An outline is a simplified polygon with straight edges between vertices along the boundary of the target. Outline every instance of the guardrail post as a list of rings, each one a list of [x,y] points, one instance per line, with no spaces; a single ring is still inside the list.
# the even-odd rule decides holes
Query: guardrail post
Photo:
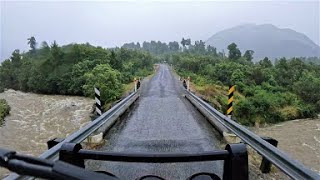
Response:
[[[64,140],[65,139],[59,138],[54,138],[54,139],[47,141],[47,145],[48,149],[50,149],[56,145]]]
[[[187,90],[190,91],[190,76],[188,76],[187,83]]]
[[[59,160],[66,162],[70,164],[72,164],[79,167],[85,168],[84,160],[77,155],[79,154],[77,154],[82,147],[81,144],[77,143],[64,143],[61,147],[61,148],[59,152]]]
[[[141,78],[139,77],[137,81],[137,89],[139,89],[141,85]]]
[[[235,86],[233,85],[231,86],[229,86],[228,95],[228,100],[227,115],[230,119],[232,114],[233,108],[233,104],[234,96]]]
[[[269,173],[271,170],[271,165],[272,165],[270,161],[264,157],[263,158],[261,162],[260,169],[262,173]],[[262,137],[262,139],[263,139],[272,145],[276,147],[277,147],[278,143],[278,141],[277,140],[270,137]]]
[[[249,179],[248,168],[248,155],[246,147],[246,145],[242,143],[237,143],[239,144],[227,144],[225,149],[229,152],[229,157],[225,160],[224,165],[223,180],[247,180]]]
[[[102,114],[102,107],[101,109],[102,104],[101,106],[100,92],[99,88],[95,87],[94,89],[95,93],[95,100],[96,112],[98,116],[101,116]]]
[[[138,91],[137,90],[137,80],[138,79],[134,78],[134,92]]]

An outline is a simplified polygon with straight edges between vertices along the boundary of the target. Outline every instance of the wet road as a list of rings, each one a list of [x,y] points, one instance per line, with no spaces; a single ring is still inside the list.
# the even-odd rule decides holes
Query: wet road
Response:
[[[142,88],[141,97],[130,114],[110,131],[106,137],[106,145],[100,149],[106,151],[129,152],[200,152],[221,149],[218,136],[212,127],[204,118],[183,96],[184,91],[182,85],[171,72],[167,65],[160,65],[158,72],[147,82],[143,83]],[[217,174],[221,177],[223,162],[212,162],[180,163],[160,164],[130,163],[87,161],[87,165],[96,170],[98,169],[110,172],[123,179],[133,179],[148,174],[158,175],[166,179],[185,179],[193,174],[200,172],[212,172]]]

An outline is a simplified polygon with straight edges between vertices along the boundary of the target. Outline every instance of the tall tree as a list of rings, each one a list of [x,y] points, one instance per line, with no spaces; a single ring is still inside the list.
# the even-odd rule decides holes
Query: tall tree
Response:
[[[259,61],[260,66],[262,66],[264,68],[269,68],[273,66],[272,62],[267,58],[269,57],[265,57],[263,60]]]
[[[210,45],[207,46],[207,50],[210,54],[211,52],[215,57],[217,54],[217,49],[214,47]]]
[[[229,53],[229,59],[234,60],[236,60],[240,58],[241,56],[241,52],[235,43],[231,43],[228,47]]]
[[[50,48],[47,42],[45,41],[44,41],[41,43],[40,54],[45,55],[46,55],[50,52]]]
[[[191,44],[191,39],[189,38],[187,39],[186,40],[186,44],[188,47],[189,48]]]
[[[35,37],[31,36],[33,37],[31,37],[27,39],[28,41],[28,43],[31,49],[30,51],[31,53],[35,53],[36,47],[36,43],[37,45]]]
[[[14,50],[11,57],[10,58],[13,66],[17,68],[20,66],[21,62],[21,55],[19,49],[15,49],[17,50]]]
[[[254,51],[252,50],[246,50],[243,56],[246,60],[251,62],[253,58]]]
[[[183,47],[183,50],[185,50],[186,43],[187,43],[185,39],[183,37],[181,43]]]
[[[54,60],[58,62],[58,60],[59,62],[62,58],[63,53],[60,48],[56,42],[55,40],[51,47],[51,55],[52,55]]]
[[[114,69],[121,70],[123,66],[121,58],[117,57],[114,51],[111,51],[110,60],[110,66]],[[125,49],[121,49],[121,56],[126,58],[128,58]]]
[[[179,49],[179,43],[175,41],[173,42],[169,42],[168,47],[169,45],[169,50],[173,52],[177,52]]]

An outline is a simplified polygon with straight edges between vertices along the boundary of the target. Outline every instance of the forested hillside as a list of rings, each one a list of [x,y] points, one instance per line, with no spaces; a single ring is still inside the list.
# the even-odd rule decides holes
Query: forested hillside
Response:
[[[33,36],[27,40],[31,50],[26,53],[22,53],[18,50],[15,50],[10,58],[2,62],[0,69],[0,90],[2,91],[7,88],[29,92],[48,94],[57,94],[94,96],[93,86],[99,87],[102,92],[102,100],[106,103],[116,100],[121,96],[124,90],[123,85],[132,82],[133,78],[145,76],[151,73],[155,59],[150,53],[140,51],[121,48],[109,49],[105,49],[101,47],[95,47],[89,44],[71,44],[60,47],[55,41],[50,45],[46,42],[42,42],[39,48],[37,48],[37,42]]]
[[[204,41],[196,41],[192,44],[190,39],[182,39],[180,48],[178,42],[163,43],[159,41],[144,42],[143,45],[133,43],[125,44],[123,47],[131,49],[139,49],[150,52],[160,57],[165,61],[173,65],[179,74],[184,78],[190,76],[195,90],[212,103],[216,108],[225,114],[227,105],[227,93],[229,85],[236,85],[237,90],[233,118],[245,125],[249,125],[269,123],[273,123],[300,118],[309,118],[316,117],[320,110],[320,59],[317,57],[300,57],[287,59],[285,58],[276,59],[274,63],[267,57],[264,58],[255,63],[253,62],[254,50],[247,50],[242,52],[236,44],[232,43],[226,47],[227,53],[218,52],[216,48],[212,46],[206,46]]]
[[[174,64],[181,76],[191,76],[192,81],[196,84],[198,90],[203,94],[221,111],[225,113],[227,105],[227,90],[229,85],[235,85],[238,92],[236,95],[236,102],[234,106],[234,118],[243,124],[248,125],[270,123],[274,123],[293,119],[315,117],[320,111],[320,65],[308,62],[304,62],[305,58],[294,58],[290,59],[282,58],[278,60],[274,64],[266,57],[255,64],[252,61],[254,51],[248,50],[243,55],[235,43],[228,45],[228,58],[216,56],[212,54],[208,55],[207,52],[201,55],[188,52],[187,51],[174,54],[170,57],[168,61]]]

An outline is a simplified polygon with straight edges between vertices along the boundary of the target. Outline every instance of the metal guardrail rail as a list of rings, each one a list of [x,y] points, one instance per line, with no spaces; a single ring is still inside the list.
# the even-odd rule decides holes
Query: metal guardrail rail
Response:
[[[201,106],[207,110],[209,114],[210,114],[225,127],[236,135],[242,140],[249,145],[254,149],[260,154],[271,162],[289,176],[294,179],[320,179],[320,175],[313,171],[309,169],[299,162],[293,159],[283,152],[267,142],[260,137],[234,121],[221,113],[215,109],[207,103],[189,91],[187,91],[191,98],[193,98]]]
[[[93,121],[88,124],[84,127],[67,137],[61,142],[56,145],[39,156],[40,158],[54,160],[58,160],[59,151],[61,147],[64,143],[79,143],[86,139],[87,138],[104,124],[114,115],[125,107],[130,100],[131,100],[138,97],[138,96],[137,92],[134,92],[122,100],[106,112],[104,113]],[[13,173],[6,177],[5,180],[9,180],[18,179],[22,177],[15,173]]]

